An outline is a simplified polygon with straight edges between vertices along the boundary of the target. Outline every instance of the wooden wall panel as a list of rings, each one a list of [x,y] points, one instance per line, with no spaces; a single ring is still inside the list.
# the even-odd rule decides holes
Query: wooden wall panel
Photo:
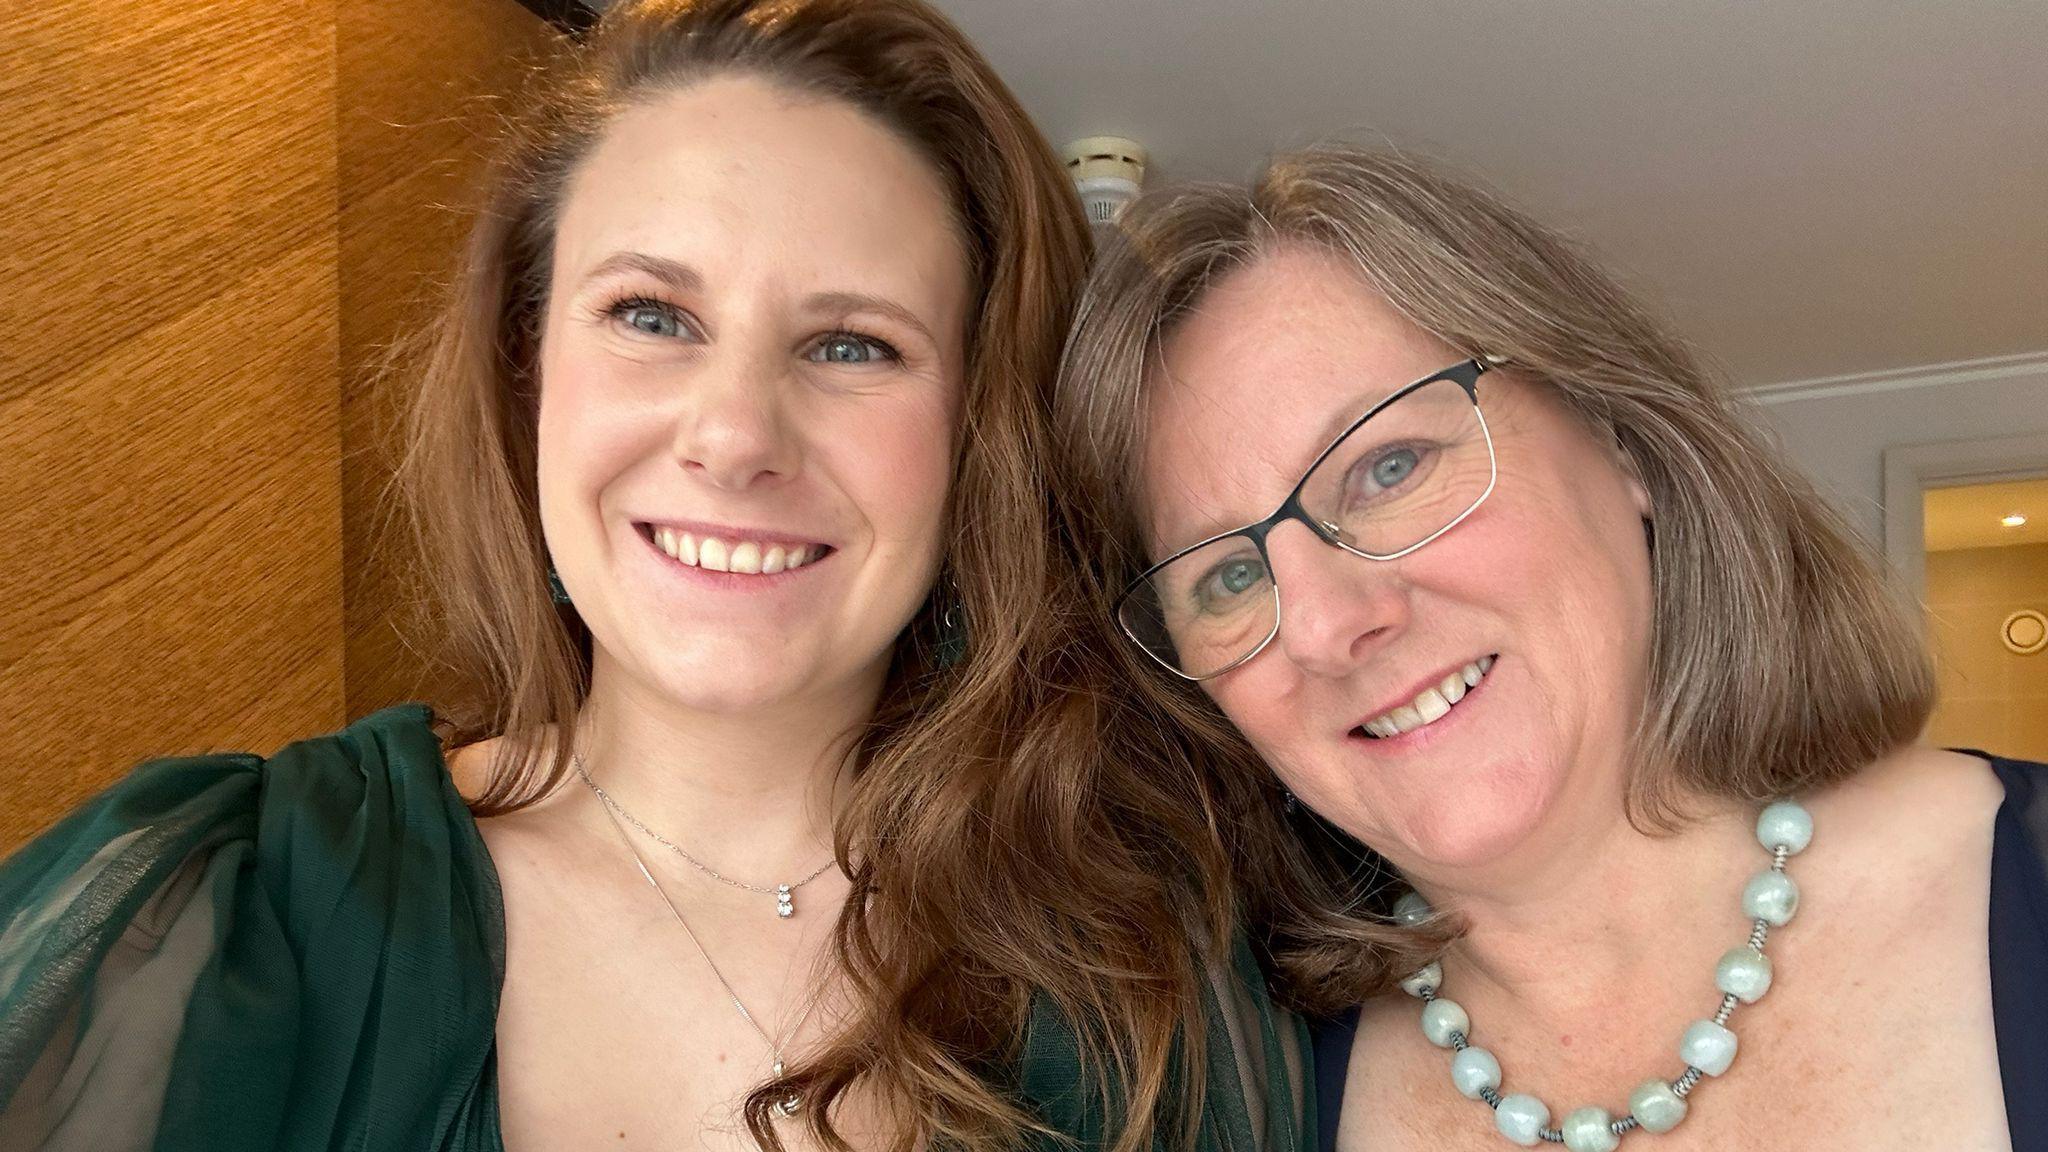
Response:
[[[358,716],[398,700],[438,697],[430,660],[410,644],[417,631],[409,614],[415,569],[401,519],[386,495],[397,444],[394,429],[411,381],[402,370],[378,381],[392,341],[422,325],[446,280],[470,218],[474,184],[498,132],[507,95],[522,88],[533,65],[561,46],[552,29],[513,0],[476,0],[395,7],[379,0],[341,0],[339,73],[340,275],[345,583],[348,712]]]
[[[137,5],[122,0],[61,0],[13,7],[0,20],[0,509],[0,823],[3,851],[140,758],[220,746],[266,750],[343,718],[335,146],[334,20],[331,4],[301,0],[252,5],[226,0]]]

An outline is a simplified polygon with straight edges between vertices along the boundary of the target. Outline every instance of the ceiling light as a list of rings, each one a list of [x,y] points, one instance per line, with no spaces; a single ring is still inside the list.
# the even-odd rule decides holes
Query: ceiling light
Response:
[[[2000,522],[2005,528],[2017,528],[2026,524],[2028,520],[2024,514],[2014,513],[2003,517]]]

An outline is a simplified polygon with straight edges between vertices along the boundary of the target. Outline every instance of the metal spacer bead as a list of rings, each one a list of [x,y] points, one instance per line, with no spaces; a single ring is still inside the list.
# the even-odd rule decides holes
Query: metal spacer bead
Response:
[[[1639,1121],[1631,1114],[1630,1114],[1610,1124],[1610,1130],[1618,1137],[1623,1135],[1632,1129],[1639,1126]]]
[[[1769,934],[1770,927],[1768,921],[1759,919],[1754,922],[1753,929],[1749,942],[1751,948],[1762,951]]]
[[[1544,1142],[1563,1144],[1563,1136],[1561,1130],[1549,1128],[1539,1130],[1538,1136]]]
[[[1725,994],[1722,1003],[1713,1020],[1717,1025],[1724,1025],[1737,1006],[1738,1000],[1734,994]]]
[[[1502,1098],[1494,1088],[1486,1087],[1480,1090],[1481,1099],[1490,1107],[1497,1110],[1500,1105]]]
[[[1672,1082],[1671,1086],[1673,1093],[1681,1098],[1686,1097],[1692,1089],[1704,1076],[1704,1072],[1699,1068],[1688,1065],[1683,1073],[1677,1080]]]

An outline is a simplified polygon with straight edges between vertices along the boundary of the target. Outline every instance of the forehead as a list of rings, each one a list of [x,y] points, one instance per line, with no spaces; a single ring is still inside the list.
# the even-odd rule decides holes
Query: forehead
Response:
[[[926,298],[965,288],[965,259],[950,198],[938,172],[902,137],[845,101],[806,94],[765,79],[743,75],[717,78],[647,98],[619,113],[572,177],[557,223],[557,275],[565,275],[623,249],[672,256],[700,268],[710,280],[770,265],[795,280],[822,281],[857,273],[865,289]]]
[[[1172,549],[1269,514],[1330,439],[1380,398],[1459,359],[1460,354],[1399,314],[1353,267],[1333,255],[1306,248],[1282,248],[1220,278],[1161,342],[1146,379],[1146,432],[1140,467],[1141,518],[1156,549]]]

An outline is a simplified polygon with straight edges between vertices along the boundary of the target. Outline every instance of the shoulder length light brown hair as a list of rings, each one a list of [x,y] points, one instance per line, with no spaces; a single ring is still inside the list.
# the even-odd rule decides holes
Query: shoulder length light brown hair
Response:
[[[1094,705],[1099,656],[1060,641],[1080,599],[1071,563],[1055,561],[1041,466],[1056,357],[1088,261],[1088,230],[1065,170],[989,66],[956,29],[921,0],[630,0],[615,4],[567,63],[545,68],[530,111],[514,121],[419,377],[402,477],[430,581],[425,603],[439,619],[428,649],[444,658],[460,691],[445,710],[456,743],[505,733],[476,811],[498,814],[531,803],[564,780],[570,747],[530,737],[573,721],[587,687],[591,638],[573,610],[551,602],[536,499],[537,352],[556,217],[571,174],[622,107],[720,74],[748,73],[857,107],[908,140],[948,187],[976,290],[940,597],[901,637],[878,714],[856,744],[856,773],[835,846],[854,883],[833,944],[858,993],[854,1012],[822,1052],[748,1098],[747,1123],[764,1146],[780,1148],[771,1110],[793,1091],[805,1098],[800,1121],[827,1146],[846,1147],[833,1125],[834,1105],[857,1087],[882,1105],[895,1147],[1012,1147],[1033,1122],[1004,1084],[1035,1004],[1060,1008],[1092,1065],[1121,1070],[1117,1092],[1133,1118],[1114,1146],[1148,1146],[1154,1112],[1179,1106],[1163,1094],[1180,1020],[1197,1001],[1199,943],[1188,930],[1208,913],[1187,877],[1222,874],[1219,861],[1189,862],[1203,838],[1183,797],[1135,773],[1100,773]],[[970,638],[957,664],[939,660],[937,625],[957,595]]]
[[[1503,357],[1518,380],[1547,389],[1599,436],[1613,440],[1650,493],[1655,513],[1651,561],[1654,613],[1646,709],[1638,721],[1630,809],[1640,825],[1670,829],[1683,819],[1686,795],[1720,795],[1761,803],[1838,780],[1917,736],[1931,706],[1931,674],[1915,628],[1854,536],[1796,471],[1765,445],[1690,351],[1572,245],[1475,186],[1403,155],[1327,146],[1276,158],[1249,187],[1214,185],[1153,194],[1134,206],[1096,264],[1071,335],[1055,405],[1063,482],[1089,569],[1101,644],[1121,651],[1128,740],[1174,731],[1182,752],[1200,760],[1248,910],[1296,1004],[1331,1012],[1386,990],[1443,941],[1388,927],[1385,902],[1398,891],[1375,861],[1312,819],[1289,820],[1280,808],[1272,775],[1200,690],[1164,674],[1111,633],[1110,601],[1147,563],[1132,496],[1144,433],[1145,395],[1161,339],[1219,278],[1280,246],[1309,246],[1337,255],[1409,320],[1459,351]]]

